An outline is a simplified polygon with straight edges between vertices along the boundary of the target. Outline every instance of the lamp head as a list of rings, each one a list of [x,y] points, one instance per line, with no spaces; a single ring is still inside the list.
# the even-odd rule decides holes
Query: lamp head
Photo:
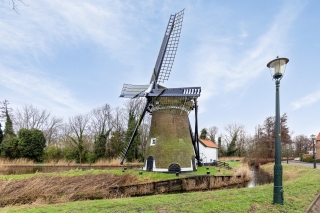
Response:
[[[286,65],[289,61],[289,59],[287,58],[279,58],[277,55],[277,58],[271,61],[267,64],[267,66],[270,70],[271,76],[272,74],[273,79],[281,79],[283,77],[285,70]]]

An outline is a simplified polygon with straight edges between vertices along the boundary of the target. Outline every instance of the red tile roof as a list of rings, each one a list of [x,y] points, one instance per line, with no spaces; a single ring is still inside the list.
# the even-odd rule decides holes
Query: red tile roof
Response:
[[[204,146],[214,148],[218,148],[218,146],[211,141],[210,140],[200,139],[199,137],[199,140]]]
[[[320,131],[316,139],[316,141],[320,141]]]

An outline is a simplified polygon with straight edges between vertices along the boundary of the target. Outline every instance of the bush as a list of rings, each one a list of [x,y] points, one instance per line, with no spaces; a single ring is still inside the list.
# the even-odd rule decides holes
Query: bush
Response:
[[[305,162],[312,163],[313,161],[313,156],[306,156],[308,157],[304,157],[302,161]]]
[[[92,152],[87,152],[85,156],[85,160],[89,163],[94,163],[97,159],[96,154]]]
[[[20,153],[20,157],[25,158],[32,159],[36,161],[42,161],[43,152],[46,145],[46,141],[43,132],[37,129],[30,129],[32,130],[26,129],[20,129],[18,133],[19,138],[18,147]]]
[[[61,159],[63,159],[63,153],[62,149],[53,145],[48,146],[44,151],[44,154],[43,159],[46,161],[50,161],[52,160],[57,161]]]
[[[63,158],[66,160],[73,160],[78,159],[78,152],[76,148],[72,147],[66,147],[62,149],[63,154]]]
[[[20,157],[20,153],[18,148],[19,140],[20,142],[19,138],[15,137],[12,138],[6,139],[5,139],[1,145],[1,156],[3,157],[7,157],[11,159],[18,158]]]

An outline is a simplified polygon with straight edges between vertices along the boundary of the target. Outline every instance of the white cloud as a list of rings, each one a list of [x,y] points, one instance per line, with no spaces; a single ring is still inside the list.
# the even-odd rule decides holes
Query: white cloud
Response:
[[[67,80],[62,83],[63,76],[57,76],[53,73],[49,74],[50,70],[38,70],[38,64],[32,62],[36,60],[40,65],[44,61],[50,60],[55,61],[59,56],[60,47],[74,49],[84,45],[88,45],[103,49],[106,53],[106,57],[113,58],[123,63],[134,64],[136,63],[137,54],[133,54],[134,50],[131,46],[139,47],[143,41],[143,37],[138,41],[134,41],[133,34],[128,33],[136,27],[140,26],[141,19],[142,14],[135,11],[137,8],[125,2],[117,1],[98,1],[94,2],[82,1],[73,2],[65,1],[53,1],[49,0],[39,1],[35,1],[29,0],[27,6],[20,6],[20,16],[10,10],[4,10],[0,19],[0,58],[2,59],[0,63],[0,90],[12,94],[27,103],[32,103],[36,106],[47,107],[54,111],[66,114],[70,113],[82,112],[90,109],[82,104],[68,86]],[[131,16],[135,13],[135,17]]]
[[[296,101],[291,104],[293,108],[293,110],[297,110],[301,108],[309,106],[315,103],[320,100],[320,90],[317,91],[304,97],[297,101]]]
[[[57,81],[50,78],[44,74],[36,71],[34,74],[23,73],[12,70],[6,68],[5,71],[0,63],[0,81],[2,86],[5,87],[7,92],[15,95],[19,94],[27,102],[22,104],[27,104],[36,103],[33,105],[39,106],[43,108],[58,108],[61,110],[52,110],[57,112],[55,114],[62,114],[65,116],[70,113],[75,112],[87,112],[90,108],[82,104],[73,97],[72,93]],[[8,92],[9,89],[12,92]],[[9,99],[8,97],[5,98]]]
[[[249,30],[242,27],[238,37],[234,37],[234,34],[227,34],[222,38],[218,39],[213,36],[202,37],[199,47],[193,57],[198,59],[193,65],[193,70],[196,70],[198,84],[201,83],[203,94],[202,92],[201,100],[209,100],[214,95],[234,90],[244,86],[249,81],[257,77],[262,72],[267,70],[266,66],[267,62],[275,58],[279,54],[285,54],[284,47],[288,32],[302,8],[297,6],[296,4],[285,4],[273,21],[270,25],[269,29],[264,34],[249,43],[253,43],[249,48],[239,51],[237,45],[242,46],[241,40],[246,39],[248,34],[250,34]],[[211,34],[209,32],[202,34]]]

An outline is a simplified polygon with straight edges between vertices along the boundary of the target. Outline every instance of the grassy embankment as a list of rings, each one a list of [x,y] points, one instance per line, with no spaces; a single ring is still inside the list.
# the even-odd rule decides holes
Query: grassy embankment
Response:
[[[5,212],[238,212],[304,212],[315,197],[315,194],[320,193],[320,170],[317,170],[300,166],[283,164],[283,178],[284,194],[285,200],[284,205],[272,205],[273,189],[273,184],[268,184],[252,188],[228,189],[223,190],[199,192],[175,194],[167,194],[150,196],[119,199],[84,201],[65,203],[45,205],[40,204],[15,207],[6,207],[1,210]],[[269,172],[273,172],[273,164],[268,164],[261,167]]]
[[[38,177],[51,176],[55,176],[57,175],[62,177],[66,177],[88,175],[110,174],[111,173],[115,175],[132,174],[141,179],[147,180],[147,179],[151,180],[155,180],[172,179],[177,178],[175,174],[170,174],[154,172],[144,172],[140,175],[139,173],[142,169],[135,169],[127,170],[124,172],[121,170],[94,170],[96,169],[86,170],[76,169],[68,171],[63,172],[43,173],[39,172],[34,174],[8,175],[0,175],[0,180],[6,181],[13,180],[18,180],[28,178]],[[207,171],[207,168],[209,169],[211,175],[228,176],[233,175],[234,171],[232,171],[222,168],[213,167],[209,166],[209,167],[199,167],[197,171],[189,173],[181,173],[179,177],[184,177],[190,175],[201,175],[201,174],[205,175]],[[243,165],[242,163],[236,162],[228,162],[231,167],[235,169]]]

